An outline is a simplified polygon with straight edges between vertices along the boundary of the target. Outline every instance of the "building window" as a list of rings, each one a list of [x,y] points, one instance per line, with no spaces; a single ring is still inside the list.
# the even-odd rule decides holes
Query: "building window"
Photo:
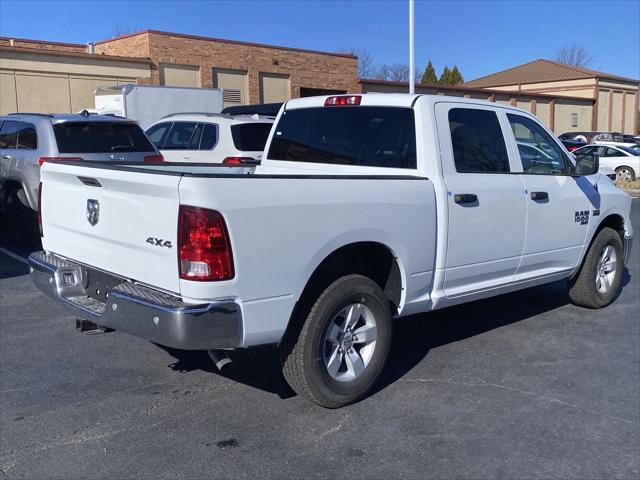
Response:
[[[578,114],[576,113],[572,113],[571,116],[571,127],[578,127]]]

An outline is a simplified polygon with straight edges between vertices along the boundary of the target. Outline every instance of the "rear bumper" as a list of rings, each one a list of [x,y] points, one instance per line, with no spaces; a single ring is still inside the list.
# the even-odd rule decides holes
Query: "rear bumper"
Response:
[[[195,305],[184,303],[180,298],[113,276],[115,286],[109,289],[105,303],[87,295],[86,289],[88,272],[86,267],[53,254],[44,252],[33,252],[28,258],[33,281],[43,293],[67,306],[76,314],[97,324],[137,336],[159,344],[178,349],[195,350],[224,348],[229,349],[240,347],[242,340],[242,319],[240,307],[232,298],[217,300],[207,304]]]

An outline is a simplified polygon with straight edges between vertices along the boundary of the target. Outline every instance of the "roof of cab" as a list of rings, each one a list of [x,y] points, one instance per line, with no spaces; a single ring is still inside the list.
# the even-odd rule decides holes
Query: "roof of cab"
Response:
[[[366,93],[362,94],[350,94],[332,95],[300,98],[287,101],[285,105],[285,110],[305,108],[320,107],[324,106],[325,100],[331,97],[344,97],[357,96],[361,97],[361,106],[413,107],[418,98],[423,98],[428,102],[432,104],[440,102],[450,102],[492,106],[495,107],[504,107],[516,110],[521,110],[511,106],[477,99],[471,99],[455,96],[449,96],[422,94],[386,93]]]

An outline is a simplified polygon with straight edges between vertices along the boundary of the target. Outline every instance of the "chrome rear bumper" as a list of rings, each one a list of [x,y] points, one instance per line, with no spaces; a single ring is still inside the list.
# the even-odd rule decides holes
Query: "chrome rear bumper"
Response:
[[[227,349],[239,347],[242,341],[242,320],[240,306],[232,299],[219,299],[213,302],[199,305],[187,304],[177,297],[113,276],[115,286],[107,292],[106,303],[88,295],[86,291],[88,268],[54,254],[39,251],[32,253],[28,258],[32,278],[37,287],[48,296],[64,304],[78,315],[98,325],[128,333],[168,347],[191,350],[210,349]]]

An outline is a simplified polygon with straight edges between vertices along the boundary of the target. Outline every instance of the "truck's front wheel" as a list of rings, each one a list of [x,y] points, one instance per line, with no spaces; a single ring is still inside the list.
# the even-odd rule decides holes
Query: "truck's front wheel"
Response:
[[[359,275],[348,275],[337,280],[324,290],[312,306],[306,318],[296,330],[287,333],[282,345],[283,372],[289,384],[298,394],[323,407],[336,408],[359,400],[370,390],[381,373],[389,351],[392,331],[390,306],[380,287],[369,278]]]
[[[569,281],[569,294],[572,301],[576,305],[595,309],[605,307],[613,301],[619,289],[624,268],[623,261],[623,246],[619,234],[611,228],[605,226],[597,235],[593,241],[586,255],[580,270],[576,276]]]

